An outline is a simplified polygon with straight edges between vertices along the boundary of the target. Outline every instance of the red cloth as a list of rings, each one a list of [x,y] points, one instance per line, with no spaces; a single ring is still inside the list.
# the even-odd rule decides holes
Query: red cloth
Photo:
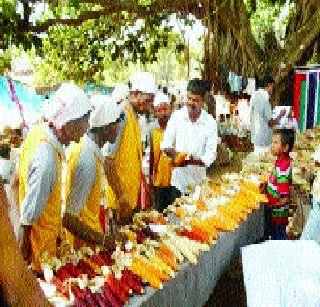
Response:
[[[138,198],[138,202],[142,211],[146,210],[150,205],[149,192],[146,178],[145,174],[141,173],[140,188],[139,196]]]
[[[293,108],[294,112],[294,116],[297,120],[297,121],[299,120],[300,106],[300,99],[301,83],[306,80],[306,74],[304,73],[295,73],[294,78],[294,106]]]
[[[104,205],[103,204],[101,205],[100,206],[99,219],[101,227],[103,231],[103,234],[105,234],[106,228],[106,218]]]

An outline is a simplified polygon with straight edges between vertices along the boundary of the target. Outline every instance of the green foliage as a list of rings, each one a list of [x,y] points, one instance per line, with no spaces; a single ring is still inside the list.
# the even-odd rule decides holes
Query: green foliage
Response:
[[[6,69],[10,70],[11,68],[11,58],[9,54],[7,53],[3,53],[5,54],[0,54],[0,75],[3,75]]]
[[[259,45],[263,47],[265,42],[265,36],[267,33],[274,32],[274,23],[280,12],[280,5],[276,4],[276,5],[272,4],[267,1],[258,1],[256,11],[252,15],[251,22],[253,33]]]
[[[59,71],[58,79],[72,79],[77,81],[90,82],[94,79],[101,81],[107,76],[102,71],[109,68],[105,65],[114,66],[120,65],[125,66],[130,63],[139,63],[143,65],[158,61],[158,51],[162,48],[170,48],[179,52],[183,51],[183,43],[179,35],[173,33],[171,28],[163,25],[166,15],[162,13],[151,15],[142,20],[142,19],[137,20],[133,14],[123,13],[119,15],[113,15],[93,20],[84,21],[81,25],[76,27],[70,26],[55,26],[50,28],[48,32],[48,37],[42,40],[41,54],[45,61],[44,67],[50,65],[55,70]],[[115,61],[114,65],[110,64]],[[65,6],[62,10],[66,10]],[[57,11],[58,7],[54,9]]]

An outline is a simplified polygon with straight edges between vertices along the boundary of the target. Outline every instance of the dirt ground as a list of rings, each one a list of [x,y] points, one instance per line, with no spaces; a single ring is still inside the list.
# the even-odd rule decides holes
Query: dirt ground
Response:
[[[234,259],[225,273],[222,275],[209,299],[205,305],[205,307],[241,307],[246,306],[246,296],[244,284],[243,279],[243,274],[242,269],[241,260],[240,256]]]
[[[205,307],[239,307],[246,306],[246,298],[245,289],[244,285],[241,258],[239,254],[232,262],[225,273],[221,277],[216,286]],[[231,161],[230,165],[225,166],[221,167],[217,167],[213,168],[210,177],[214,179],[226,173],[231,172],[240,172],[242,168],[242,160],[246,157],[247,153],[243,153],[235,153]]]

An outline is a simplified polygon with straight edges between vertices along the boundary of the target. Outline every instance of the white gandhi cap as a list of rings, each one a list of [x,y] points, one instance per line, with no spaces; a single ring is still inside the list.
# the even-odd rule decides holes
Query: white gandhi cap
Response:
[[[106,99],[103,103],[99,104],[95,110],[90,114],[90,118],[89,122],[90,126],[90,129],[95,128],[104,127],[112,123],[115,123],[120,117],[123,110],[122,106],[117,104],[114,100],[108,99]]]
[[[44,109],[44,117],[54,124],[58,128],[60,128],[69,122],[80,118],[88,113],[92,109],[88,98],[84,91],[78,87],[73,83],[63,83],[57,91],[52,96]]]
[[[169,105],[171,101],[169,97],[169,96],[162,92],[157,92],[155,96],[154,102],[153,103],[154,107],[159,107],[161,105]]]
[[[129,87],[127,85],[123,84],[117,84],[114,89],[112,93],[112,100],[116,102],[116,103],[120,103],[121,102],[127,98],[129,94]]]
[[[131,91],[138,91],[144,93],[151,94],[155,94],[156,90],[156,82],[154,77],[151,73],[145,72],[140,72],[135,75],[131,78],[131,82],[132,86],[131,87]]]

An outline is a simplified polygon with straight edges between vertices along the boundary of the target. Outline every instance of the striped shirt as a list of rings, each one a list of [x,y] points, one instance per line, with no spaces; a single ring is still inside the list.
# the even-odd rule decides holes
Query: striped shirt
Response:
[[[272,173],[269,177],[267,188],[267,194],[269,205],[273,207],[272,212],[272,219],[275,224],[280,225],[287,224],[289,215],[289,206],[279,206],[279,202],[280,198],[285,197],[290,197],[290,188],[292,184],[292,170],[290,157],[286,155],[286,157],[276,160],[275,167]]]

